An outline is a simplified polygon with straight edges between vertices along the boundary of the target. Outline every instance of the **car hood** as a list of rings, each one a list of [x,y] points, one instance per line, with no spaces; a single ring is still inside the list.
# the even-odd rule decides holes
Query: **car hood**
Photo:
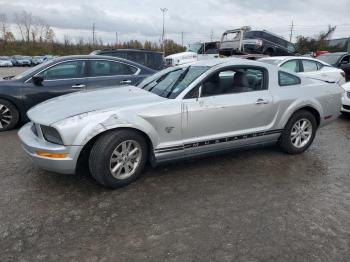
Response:
[[[61,120],[74,116],[90,112],[104,110],[116,110],[134,106],[138,106],[164,100],[164,98],[134,86],[124,86],[126,87],[107,88],[91,91],[86,91],[74,93],[51,99],[36,106],[29,110],[27,114],[30,120],[36,123],[46,125],[50,125]]]
[[[198,54],[194,52],[190,52],[186,51],[188,52],[175,53],[177,54],[170,55],[164,58],[167,59],[180,59],[185,57],[186,58],[197,58]]]

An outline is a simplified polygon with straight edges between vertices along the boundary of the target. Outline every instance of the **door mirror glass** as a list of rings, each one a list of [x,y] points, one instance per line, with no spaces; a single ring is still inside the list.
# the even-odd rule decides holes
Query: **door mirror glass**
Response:
[[[32,79],[32,80],[34,84],[39,86],[42,85],[43,80],[44,80],[42,75],[35,75],[37,76],[33,76]]]
[[[197,99],[201,97],[202,95],[202,86],[203,85],[199,86],[198,90],[198,94]]]

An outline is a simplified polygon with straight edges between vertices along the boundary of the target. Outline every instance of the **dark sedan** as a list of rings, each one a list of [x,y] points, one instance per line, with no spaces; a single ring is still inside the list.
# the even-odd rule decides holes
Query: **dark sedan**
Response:
[[[347,82],[350,81],[350,53],[344,52],[338,52],[336,53],[329,53],[318,56],[317,58],[335,67],[342,69],[345,73],[346,77],[345,77]]]
[[[12,129],[20,122],[24,122],[28,121],[26,113],[29,109],[37,104],[54,97],[77,91],[82,91],[110,86],[135,85],[146,77],[153,74],[156,71],[131,61],[115,57],[84,55],[86,56],[69,56],[57,58],[32,68],[18,75],[11,77],[6,77],[0,80],[0,132]]]

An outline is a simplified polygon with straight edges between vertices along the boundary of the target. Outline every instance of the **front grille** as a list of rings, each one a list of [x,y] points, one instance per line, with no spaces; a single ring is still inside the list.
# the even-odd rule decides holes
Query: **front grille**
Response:
[[[348,105],[343,105],[343,108],[347,110],[350,110],[350,106]]]

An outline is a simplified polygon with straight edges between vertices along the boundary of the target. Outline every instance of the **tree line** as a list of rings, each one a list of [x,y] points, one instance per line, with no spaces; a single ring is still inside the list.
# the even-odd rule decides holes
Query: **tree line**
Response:
[[[55,37],[55,33],[52,27],[44,20],[25,11],[14,14],[13,20],[16,28],[19,33],[19,39],[13,32],[8,17],[4,14],[0,14],[0,55],[10,55],[23,54],[32,56],[48,54],[57,55],[88,54],[94,50],[109,48],[140,48],[158,51],[165,51],[165,55],[168,55],[185,51],[185,47],[178,44],[172,40],[168,39],[164,41],[165,45],[148,41],[143,42],[136,40],[132,40],[116,44],[104,44],[101,38],[93,42],[87,41],[82,37],[78,37],[77,41],[72,41],[68,35],[64,36],[63,42],[59,42]],[[326,40],[336,28],[329,27],[328,32],[321,32],[316,38],[312,38],[298,35],[296,45],[296,52],[302,54],[319,50],[327,50],[332,52],[339,51],[341,47],[330,47]]]
[[[64,36],[63,42],[59,42],[55,37],[55,33],[52,27],[44,20],[39,17],[35,16],[28,12],[22,10],[22,12],[14,14],[14,23],[20,38],[16,37],[12,30],[8,17],[4,14],[0,14],[0,55],[14,55],[18,54],[34,56],[47,54],[58,55],[88,54],[94,50],[109,48],[141,48],[149,50],[162,51],[164,50],[166,55],[185,51],[186,48],[169,39],[164,40],[164,45],[148,41],[143,42],[136,40],[131,40],[116,44],[104,44],[101,38],[93,42],[87,41],[82,37],[78,37],[77,41],[72,41],[68,35]]]

